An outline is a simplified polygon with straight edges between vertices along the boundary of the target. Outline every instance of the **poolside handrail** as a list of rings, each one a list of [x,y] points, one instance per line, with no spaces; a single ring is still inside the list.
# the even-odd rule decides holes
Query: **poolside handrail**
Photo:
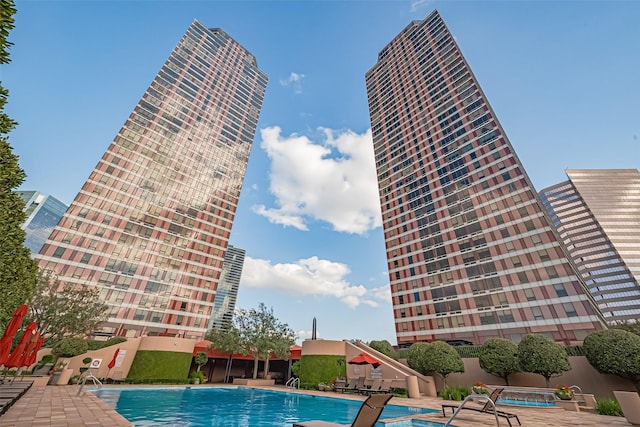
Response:
[[[83,388],[86,383],[87,379],[90,379],[93,383],[94,387],[96,386],[101,389],[102,385],[102,384],[100,380],[89,370],[88,374],[85,376],[79,384],[80,385],[77,393],[76,396],[80,396],[82,392]]]
[[[288,388],[294,388],[299,389],[300,387],[300,381],[298,377],[293,377],[288,380],[287,381],[285,385]]]
[[[455,410],[451,416],[447,421],[443,427],[448,427],[453,420],[463,408],[466,403],[470,400],[481,399],[486,401],[491,404],[496,421],[498,427],[500,427],[499,418],[498,419],[497,409],[495,403],[488,396],[484,395],[472,395],[467,396],[462,402]]]
[[[572,385],[568,388],[574,392],[577,390],[580,394],[583,394],[583,392],[579,386],[577,385]]]

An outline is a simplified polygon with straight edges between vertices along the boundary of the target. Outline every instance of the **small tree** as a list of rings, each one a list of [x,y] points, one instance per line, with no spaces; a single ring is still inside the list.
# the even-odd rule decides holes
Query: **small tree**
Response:
[[[269,359],[273,355],[281,359],[288,359],[291,345],[295,343],[295,333],[288,325],[279,321],[273,313],[273,309],[269,309],[261,302],[258,309],[244,310],[237,310],[231,323],[226,329],[210,331],[209,336],[213,347],[226,352],[239,352],[246,355],[252,355],[254,359],[253,379],[257,378],[259,360],[264,360],[264,374],[266,379],[269,367]]]
[[[589,363],[597,370],[601,373],[615,375],[626,379],[632,382],[640,394],[640,337],[631,332],[619,329],[610,329],[596,332],[591,334],[585,338],[582,348]]]
[[[464,364],[461,357],[451,345],[441,341],[437,341],[430,344],[424,343],[415,343],[409,349],[407,359],[409,366],[424,375],[436,373],[441,376],[443,380],[444,387],[446,387],[446,379],[449,374],[456,372],[464,372]]]
[[[368,345],[372,348],[389,357],[397,360],[397,355],[395,350],[391,343],[386,340],[379,341],[373,340]]]
[[[208,358],[207,353],[203,352],[197,352],[196,356],[195,357],[195,362],[197,366],[197,371],[201,371],[201,366],[207,363],[208,362]]]
[[[483,370],[504,380],[506,385],[509,385],[509,375],[520,371],[518,352],[518,346],[511,341],[500,338],[486,340],[480,349],[479,362],[480,366]]]
[[[571,369],[566,351],[563,346],[540,334],[528,334],[518,345],[518,355],[520,366],[523,371],[539,374],[545,378],[546,387],[550,387],[550,378],[561,374]]]
[[[30,320],[37,322],[37,330],[50,342],[55,342],[65,337],[85,337],[94,330],[106,319],[108,306],[101,301],[98,289],[73,284],[63,284],[54,275],[47,271],[39,271],[36,293],[29,304]]]

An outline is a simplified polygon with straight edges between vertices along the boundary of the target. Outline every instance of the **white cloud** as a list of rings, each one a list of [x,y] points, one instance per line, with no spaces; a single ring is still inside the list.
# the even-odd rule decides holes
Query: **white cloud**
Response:
[[[314,296],[320,298],[332,297],[337,299],[350,308],[354,308],[362,304],[377,307],[383,293],[382,288],[370,290],[361,285],[355,285],[348,282],[344,277],[350,273],[348,266],[344,264],[321,259],[314,257],[299,260],[294,263],[284,263],[272,264],[269,260],[257,259],[246,257],[245,259],[241,281],[241,286],[256,288],[268,289],[296,296]],[[390,294],[387,294],[386,302],[390,301]]]
[[[280,84],[285,87],[291,85],[293,86],[295,94],[302,94],[302,80],[306,75],[297,73],[293,72],[292,71],[290,75],[287,79],[281,79]]]
[[[435,0],[416,0],[411,3],[410,10],[411,12],[415,12],[424,8],[435,2]]]
[[[261,146],[271,159],[270,190],[275,197],[276,207],[254,206],[254,212],[264,216],[274,223],[295,227],[301,230],[307,230],[305,223],[311,220],[318,220],[330,223],[335,231],[362,234],[381,225],[381,220],[372,139],[370,130],[361,135],[348,130],[339,132],[328,129],[320,129],[323,139],[321,144],[314,143],[308,137],[294,134],[282,137],[280,127],[269,127],[261,130],[262,141]]]

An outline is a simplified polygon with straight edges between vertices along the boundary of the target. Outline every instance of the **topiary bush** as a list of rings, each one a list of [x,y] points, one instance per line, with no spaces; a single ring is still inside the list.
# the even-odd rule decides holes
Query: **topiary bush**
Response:
[[[561,374],[571,369],[567,354],[563,346],[540,334],[528,334],[518,345],[518,357],[521,369],[525,372],[529,372],[541,375],[545,378],[546,387],[550,389],[550,378]]]
[[[346,376],[346,368],[343,362],[345,356],[329,355],[303,355],[300,360],[299,378],[300,378],[301,387],[304,385],[310,388],[316,388],[319,383],[330,384],[338,377],[342,376]]]
[[[598,399],[595,409],[596,412],[601,415],[616,416],[624,416],[620,405],[618,401],[614,399],[609,398]]]
[[[480,367],[486,372],[503,379],[506,385],[509,385],[509,375],[520,371],[520,367],[518,353],[518,346],[511,341],[500,338],[488,339],[480,348],[479,361]]]
[[[139,350],[136,354],[130,370],[127,376],[127,380],[136,380],[142,382],[153,380],[174,381],[188,381],[187,379],[192,359],[192,353],[183,353],[164,351]]]
[[[583,350],[587,359],[592,366],[601,373],[615,375],[628,380],[632,382],[640,394],[640,336],[621,329],[609,329],[592,333],[586,337],[583,343]]]

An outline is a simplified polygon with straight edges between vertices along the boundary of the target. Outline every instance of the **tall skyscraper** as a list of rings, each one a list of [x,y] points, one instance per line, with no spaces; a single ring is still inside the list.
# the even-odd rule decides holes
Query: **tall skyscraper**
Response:
[[[102,299],[110,305],[109,319],[101,332],[128,336],[151,335],[181,336],[198,339],[204,336],[212,313],[217,286],[227,248],[229,237],[267,83],[267,75],[258,68],[255,57],[220,29],[206,27],[196,20],[190,26],[91,174],[37,258],[41,267],[52,271],[64,282],[87,284],[99,288]]]
[[[214,303],[214,307],[209,327],[209,329],[214,328],[220,329],[231,323],[233,317],[244,261],[246,250],[229,245],[226,252],[221,274],[217,288]]]
[[[24,245],[31,250],[32,257],[38,253],[62,217],[68,206],[54,197],[35,191],[18,191],[25,203],[25,211],[27,218],[22,226],[26,233]]]
[[[479,344],[492,337],[503,337],[517,341],[525,334],[536,332],[567,343],[579,342],[589,333],[603,327],[603,320],[593,300],[567,258],[545,215],[540,200],[470,68],[438,12],[434,11],[426,19],[412,22],[379,53],[377,62],[366,74],[366,79],[397,338],[400,346],[420,341],[447,340]]]
[[[640,172],[635,169],[618,170],[566,170],[569,180],[545,189],[540,192],[544,204],[560,236],[586,284],[591,292],[607,322],[614,323],[640,320]]]

